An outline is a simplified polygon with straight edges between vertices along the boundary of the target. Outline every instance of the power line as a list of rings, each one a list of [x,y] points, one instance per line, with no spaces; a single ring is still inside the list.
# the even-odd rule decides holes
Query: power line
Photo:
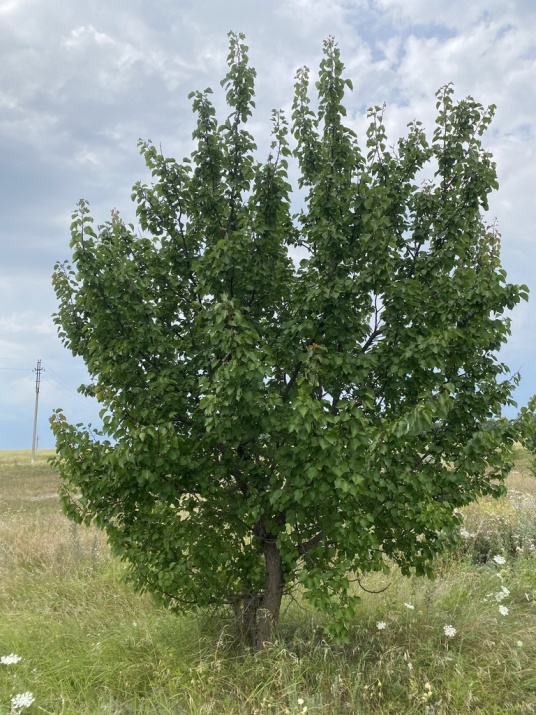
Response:
[[[47,371],[53,376],[55,380],[61,384],[67,391],[74,393],[77,397],[81,394],[76,390],[75,390],[65,383],[52,369],[48,368],[47,367]]]
[[[42,379],[53,387],[58,391],[85,407],[88,407],[88,404],[78,397],[78,395],[72,394],[63,389],[50,380],[44,378]]]
[[[87,408],[88,404],[85,400],[87,396],[80,393],[72,388],[67,384],[49,367],[45,368],[49,374],[53,377],[53,381],[52,381],[40,376],[40,380],[46,382],[56,390],[78,403],[78,404]],[[29,372],[31,368],[22,368],[0,367],[0,370],[19,371]],[[4,358],[0,357],[0,360],[15,361],[19,362],[24,361],[29,361],[29,359],[17,358]],[[44,372],[44,368],[41,368],[41,372]],[[37,362],[41,364],[41,359]],[[34,367],[34,373],[36,370]]]

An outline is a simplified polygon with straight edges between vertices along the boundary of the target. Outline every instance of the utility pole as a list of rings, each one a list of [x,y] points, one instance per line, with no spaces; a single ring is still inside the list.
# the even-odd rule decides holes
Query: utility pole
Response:
[[[36,438],[37,421],[38,411],[38,406],[39,390],[41,378],[41,372],[43,371],[41,367],[41,361],[40,358],[37,362],[37,367],[33,370],[36,374],[36,389],[35,408],[33,429],[32,448],[32,452],[31,463],[33,466],[35,458]]]

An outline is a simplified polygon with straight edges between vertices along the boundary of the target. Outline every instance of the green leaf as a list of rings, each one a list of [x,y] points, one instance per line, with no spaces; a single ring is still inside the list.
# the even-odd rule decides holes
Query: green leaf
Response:
[[[193,110],[193,152],[180,163],[144,140],[137,144],[152,176],[150,186],[137,182],[131,191],[142,235],[113,213],[112,220],[96,227],[86,201],[80,201],[71,217],[71,261],[55,265],[53,283],[59,306],[54,318],[62,343],[86,364],[92,382],[81,390],[101,402],[102,430],[70,424],[61,410],[52,414],[63,508],[69,519],[105,530],[114,553],[127,563],[129,581],[176,609],[236,604],[238,614],[249,603],[278,603],[283,591],[301,583],[305,600],[325,614],[334,638],[345,643],[357,603],[347,574],[389,570],[382,553],[407,573],[432,574],[434,559],[448,547],[459,509],[482,495],[501,496],[515,442],[531,443],[536,400],[514,421],[501,419],[518,381],[496,357],[510,334],[509,312],[528,295],[528,287],[509,284],[500,262],[500,236],[495,226],[482,225],[490,192],[498,187],[495,166],[481,139],[495,112],[470,98],[455,100],[451,84],[437,91],[437,125],[429,138],[417,120],[397,143],[387,136],[384,108],[371,106],[365,139],[361,143],[346,122],[344,91],[352,88],[333,37],[326,40],[313,102],[308,68],[298,69],[290,122],[282,111],[272,113],[268,158],[262,162],[250,129],[254,105],[256,71],[250,66],[243,34],[229,33],[228,71],[221,84],[228,109],[220,120],[208,89],[188,94]],[[304,192],[292,207],[290,176]],[[251,629],[254,648],[268,640]],[[264,591],[270,583],[280,584],[272,594]]]

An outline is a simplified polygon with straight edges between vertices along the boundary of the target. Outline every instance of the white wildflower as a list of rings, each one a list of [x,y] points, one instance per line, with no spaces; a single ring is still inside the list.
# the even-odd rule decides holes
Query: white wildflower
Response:
[[[297,703],[300,706],[304,704],[304,700],[302,698],[298,698]]]
[[[451,625],[447,625],[443,628],[445,636],[449,638],[453,638],[456,634],[456,629]]]
[[[386,629],[387,624],[383,621],[379,621],[376,625],[378,630],[382,630]]]
[[[501,555],[496,555],[493,557],[493,561],[498,565],[502,565],[506,563],[506,558]]]
[[[13,653],[10,653],[12,654],[6,656],[2,656],[0,659],[0,663],[2,664],[9,665],[18,663],[21,659],[21,657]]]
[[[409,609],[412,610],[415,608],[413,604],[409,603],[404,603],[404,606]]]
[[[408,662],[407,666],[410,671],[414,670],[413,669],[413,666],[411,662]]]
[[[467,529],[463,528],[461,528],[460,531],[460,536],[463,538],[468,538],[470,535],[469,531]]]
[[[518,640],[516,645],[520,648],[523,647],[524,643],[522,642],[524,641]]]
[[[28,691],[23,693],[15,695],[11,700],[11,705],[14,710],[19,710],[24,708],[28,708],[36,700],[31,692]]]
[[[501,591],[494,594],[494,596],[495,600],[499,603],[503,601],[506,597],[510,595],[510,591],[506,587],[502,586]]]
[[[504,616],[508,615],[509,611],[509,610],[506,606],[502,605],[500,605],[499,608],[499,612]]]

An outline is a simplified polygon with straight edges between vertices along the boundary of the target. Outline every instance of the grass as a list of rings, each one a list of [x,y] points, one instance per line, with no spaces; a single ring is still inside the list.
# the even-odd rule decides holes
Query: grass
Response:
[[[468,508],[465,519],[469,535],[462,551],[438,563],[436,581],[403,578],[400,574],[368,577],[363,585],[372,591],[392,583],[382,594],[365,594],[347,646],[337,646],[324,636],[321,617],[291,602],[283,616],[278,644],[255,656],[238,649],[227,612],[172,615],[121,583],[121,565],[109,555],[102,533],[73,526],[61,513],[56,493],[57,480],[41,452],[32,468],[28,452],[0,452],[0,656],[15,653],[23,659],[15,665],[0,665],[0,715],[10,713],[10,698],[17,693],[32,692],[36,700],[26,712],[83,715],[155,714],[274,715],[365,713],[493,714],[536,713],[536,556],[530,544],[535,528],[536,479],[530,475],[528,456],[521,452],[509,480],[509,496],[497,502],[485,500]],[[491,557],[501,552],[507,563],[498,566]],[[457,630],[451,639],[443,631],[448,624]],[[510,592],[501,602],[496,599],[503,586]],[[508,607],[508,616],[499,613],[499,604]],[[376,628],[379,621],[387,623],[384,630]]]

